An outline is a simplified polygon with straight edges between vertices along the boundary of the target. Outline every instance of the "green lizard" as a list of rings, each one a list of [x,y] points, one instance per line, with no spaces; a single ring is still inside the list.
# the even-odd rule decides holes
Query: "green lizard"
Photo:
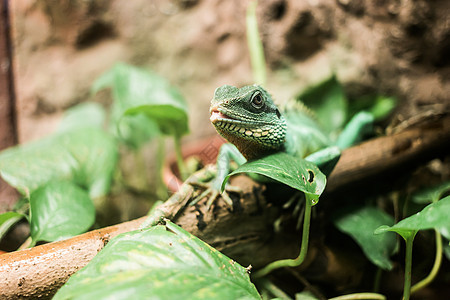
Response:
[[[291,155],[308,160],[316,164],[324,174],[328,175],[336,164],[340,156],[340,150],[351,145],[370,128],[373,122],[373,117],[370,113],[362,112],[356,115],[347,125],[337,142],[333,143],[321,129],[314,116],[305,106],[298,102],[290,102],[280,111],[267,91],[258,85],[245,86],[241,88],[225,85],[216,89],[210,108],[211,115],[210,120],[220,135],[229,141],[232,145],[224,144],[220,150],[217,162],[217,174],[211,185],[213,193],[212,198],[216,197],[223,180],[229,172],[230,160],[234,160],[238,165],[243,164],[247,160],[254,160],[275,152],[283,151]],[[223,195],[227,202],[231,202],[225,191]]]

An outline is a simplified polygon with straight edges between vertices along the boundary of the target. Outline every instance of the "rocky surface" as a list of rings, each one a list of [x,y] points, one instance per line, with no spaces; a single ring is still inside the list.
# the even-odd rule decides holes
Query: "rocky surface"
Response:
[[[191,107],[191,129],[193,138],[211,133],[213,129],[207,125],[208,104],[215,87],[224,83],[240,85],[252,82],[245,32],[245,11],[248,1],[190,0],[166,1],[67,1],[18,0],[11,2],[12,7],[19,134],[19,141],[24,142],[46,134],[55,127],[63,110],[79,102],[89,100],[89,88],[95,78],[119,60],[151,68],[167,78],[182,90]],[[260,1],[258,9],[260,28],[270,70],[268,87],[279,101],[298,93],[304,86],[319,81],[334,71],[352,96],[374,91],[397,96],[403,100],[400,112],[403,118],[448,103],[450,67],[448,54],[450,50],[450,5],[448,1],[353,0],[293,1]],[[96,101],[107,102],[107,93],[95,97]]]

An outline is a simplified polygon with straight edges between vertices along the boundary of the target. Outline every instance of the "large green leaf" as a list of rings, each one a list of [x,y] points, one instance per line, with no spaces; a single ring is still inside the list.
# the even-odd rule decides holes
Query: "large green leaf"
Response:
[[[291,156],[283,152],[279,152],[262,158],[257,160],[247,162],[240,166],[226,177],[222,185],[222,190],[224,189],[226,181],[228,180],[230,176],[241,173],[254,173],[265,176],[312,196],[316,200],[322,193],[326,184],[326,176],[318,169],[316,165],[303,159]]]
[[[88,189],[91,197],[104,196],[109,190],[112,176],[117,163],[118,155],[117,145],[113,137],[94,127],[87,127],[60,133],[38,141],[8,149],[0,153],[0,173],[4,180],[14,187],[21,193],[28,196],[34,190],[50,181],[63,179],[71,180]]]
[[[82,129],[74,131],[69,134],[64,134],[60,139],[63,146],[77,162],[76,168],[72,169],[73,179],[79,185],[88,189],[90,197],[94,198],[106,195],[110,189],[113,174],[117,166],[118,158],[118,149],[116,140],[110,135],[99,129],[92,128],[90,129]]]
[[[73,275],[65,285],[59,290],[53,299],[131,299],[196,299],[260,299],[260,298],[245,269],[227,257],[174,224],[168,221],[165,226],[160,225],[119,235],[110,242],[85,268]]]
[[[450,228],[450,196],[449,196],[434,203],[430,204],[419,212],[409,217],[404,219],[392,226],[383,225],[375,230],[376,234],[392,231],[396,232],[401,235],[405,239],[409,237],[414,236],[417,231],[422,230],[436,228],[439,230],[443,228]]]
[[[396,238],[394,233],[391,233],[383,235],[374,235],[373,233],[375,229],[384,224],[394,225],[394,219],[389,215],[377,208],[373,207],[363,207],[351,211],[341,212],[334,222],[338,229],[349,235],[358,243],[369,260],[379,267],[387,270],[391,270],[393,266],[389,258],[394,252],[396,248]]]
[[[116,126],[120,126],[123,115],[143,114],[158,124],[161,132],[165,134],[181,136],[188,132],[187,115],[187,105],[181,94],[163,78],[152,72],[132,66],[121,63],[116,65],[97,80],[93,87],[94,92],[109,86],[113,90],[114,104],[113,111],[115,116]]]
[[[55,181],[41,187],[32,193],[30,197],[30,226],[31,236],[34,243],[38,241],[52,241],[61,240],[84,232],[91,227],[95,219],[95,208],[89,196],[84,190],[69,182],[65,181]]]
[[[115,117],[116,113],[112,112],[112,122],[110,128],[111,131],[121,143],[135,150],[139,149],[141,147],[153,139],[161,134],[159,127],[154,121],[142,114],[136,115],[124,115],[122,110],[120,114]]]

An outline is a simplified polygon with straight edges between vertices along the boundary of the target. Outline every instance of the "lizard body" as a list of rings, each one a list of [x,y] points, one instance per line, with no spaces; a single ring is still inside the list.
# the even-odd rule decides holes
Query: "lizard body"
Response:
[[[310,111],[301,104],[287,104],[281,112],[267,91],[258,85],[247,86],[240,88],[226,85],[216,89],[210,110],[211,115],[210,120],[220,135],[236,146],[241,154],[248,160],[256,159],[271,153],[282,151],[294,156],[302,158],[316,151],[331,145],[330,141],[320,128]]]
[[[289,102],[280,110],[275,104],[270,94],[264,89],[256,84],[239,88],[227,84],[216,89],[210,108],[210,120],[220,135],[226,139],[232,144],[224,144],[220,149],[217,161],[217,174],[210,186],[199,198],[208,193],[212,193],[209,204],[217,197],[223,181],[228,174],[230,167],[230,161],[234,160],[239,166],[247,161],[261,158],[272,153],[282,152],[315,163],[325,175],[329,175],[340,158],[341,150],[351,145],[370,129],[373,122],[373,116],[365,112],[358,113],[348,124],[336,142],[331,141],[316,120],[311,111],[299,102]],[[225,192],[222,196],[229,205],[232,201]]]

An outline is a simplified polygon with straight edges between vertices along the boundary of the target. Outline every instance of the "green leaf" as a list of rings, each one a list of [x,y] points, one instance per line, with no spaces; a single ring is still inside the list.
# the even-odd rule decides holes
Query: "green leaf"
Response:
[[[391,270],[393,266],[389,258],[396,251],[396,238],[394,233],[391,233],[383,235],[374,235],[374,230],[384,224],[394,225],[394,219],[389,215],[377,208],[373,207],[362,207],[352,211],[341,212],[340,216],[335,219],[334,223],[339,230],[349,235],[358,243],[369,260],[376,265],[387,270]]]
[[[91,227],[95,219],[95,208],[91,200],[86,192],[72,183],[64,181],[56,181],[41,187],[32,193],[30,197],[30,226],[31,236],[34,244],[38,241],[55,241],[64,239],[84,232]]]
[[[374,116],[375,120],[381,120],[385,118],[395,107],[397,104],[397,99],[393,97],[388,97],[380,95],[378,95],[375,100],[372,106],[369,110],[372,114]]]
[[[12,212],[8,212],[0,214],[0,240],[1,240],[3,236],[7,233],[10,228],[24,217],[25,217],[22,213]]]
[[[415,203],[422,204],[426,204],[436,202],[447,192],[450,191],[450,182],[447,181],[435,186],[429,187],[421,190],[413,195],[412,199]]]
[[[435,228],[440,229],[446,227],[448,228],[450,221],[448,217],[450,213],[450,196],[449,196],[435,203],[430,204],[423,209],[419,212],[409,217],[402,220],[393,226],[388,226],[384,225],[376,229],[375,232],[377,234],[383,233],[388,231],[392,231],[396,232],[406,239],[410,237],[415,235],[418,230],[423,230]]]
[[[349,116],[355,115],[361,111],[366,111],[372,114],[376,121],[383,120],[395,107],[397,103],[397,99],[394,97],[389,97],[381,95],[371,94],[366,94],[368,95],[361,96],[354,100],[349,103]]]
[[[103,108],[100,104],[92,102],[86,102],[77,105],[65,111],[64,116],[59,126],[58,131],[61,132],[76,129],[89,127],[93,127],[102,128],[104,124],[105,120],[105,112]]]
[[[0,153],[0,173],[4,180],[14,187],[21,193],[27,196],[39,187],[53,180],[72,180],[89,190],[89,194],[93,198],[106,195],[109,190],[112,176],[117,163],[118,155],[117,145],[113,138],[101,130],[92,127],[68,131],[38,141],[8,149]]]
[[[226,177],[222,185],[222,191],[225,187],[225,184],[230,176],[241,173],[254,173],[265,176],[312,196],[316,200],[322,193],[326,184],[326,176],[312,163],[296,157],[291,156],[283,152],[279,152],[257,160],[247,162],[240,166]]]
[[[111,127],[111,131],[121,143],[132,149],[136,150],[138,149],[156,137],[158,137],[161,133],[157,124],[146,116],[141,114],[137,115],[123,115],[123,111],[120,114],[120,121],[114,121],[115,120],[119,120],[119,117],[115,118],[113,117],[113,122]]]
[[[78,184],[88,190],[90,198],[95,198],[107,195],[111,187],[112,177],[117,166],[119,156],[117,142],[112,136],[99,129],[92,128],[75,131],[65,134],[59,139],[64,147],[77,162],[76,166],[72,170],[73,180]]]
[[[348,108],[347,100],[341,85],[334,76],[331,77],[316,85],[309,88],[300,94],[298,98],[316,113],[318,120],[326,131],[335,135],[344,125],[347,119],[347,106]]]
[[[245,269],[227,257],[174,224],[168,221],[166,226],[160,225],[119,235],[110,241],[106,247],[83,269],[72,276],[66,284],[59,290],[54,299],[127,299],[131,297],[135,299],[260,299],[260,298]]]
[[[97,80],[92,89],[94,92],[107,87],[112,89],[114,101],[114,106],[113,110],[116,117],[117,127],[120,124],[123,114],[128,115],[138,114],[142,113],[152,120],[157,123],[161,131],[165,134],[182,136],[188,132],[187,115],[187,105],[180,93],[163,78],[152,72],[121,63],[116,65]]]
[[[160,104],[162,105],[154,104],[148,105],[136,106],[125,111],[125,115],[133,115],[142,114],[146,116],[157,123],[161,132],[166,135],[181,136],[188,132],[187,121],[188,119],[186,111],[184,111],[172,105],[166,104]]]

